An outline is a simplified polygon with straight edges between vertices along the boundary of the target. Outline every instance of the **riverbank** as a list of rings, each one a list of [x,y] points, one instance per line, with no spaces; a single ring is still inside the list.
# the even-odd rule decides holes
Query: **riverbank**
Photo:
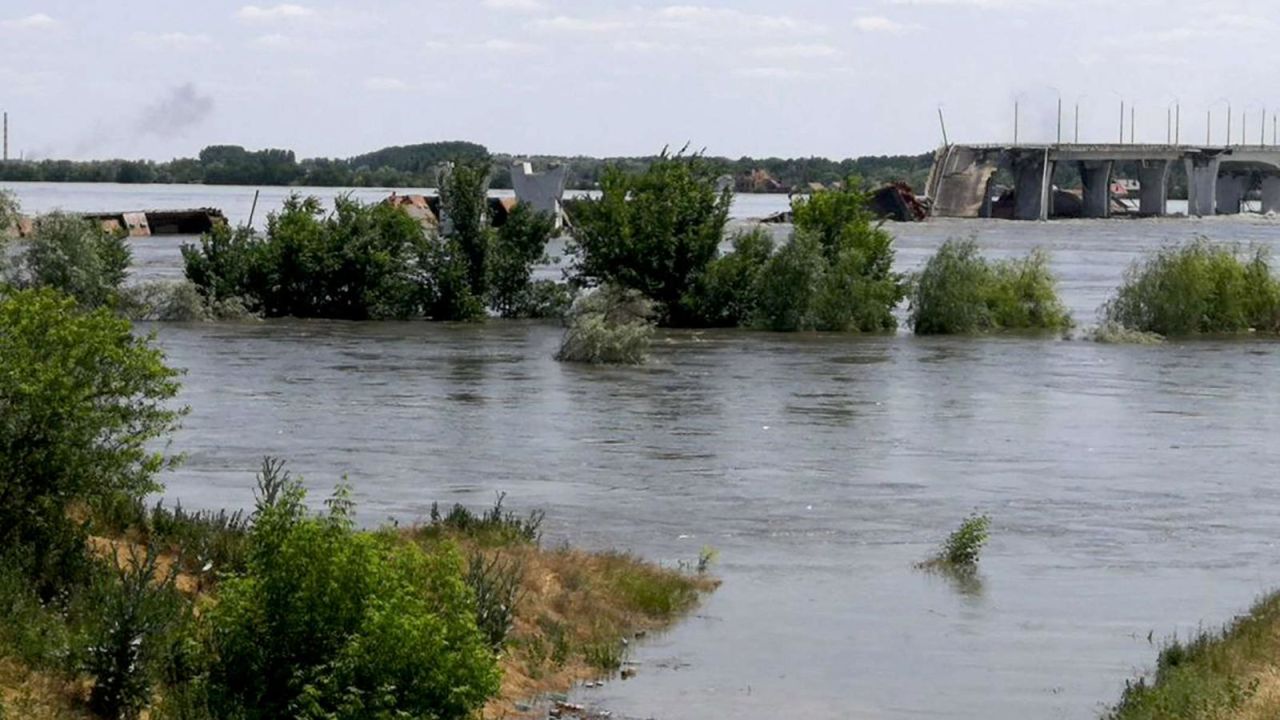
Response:
[[[498,523],[489,521],[497,515],[472,515],[456,509],[441,520],[396,532],[399,542],[418,545],[428,553],[450,552],[465,560],[472,585],[478,567],[490,578],[479,583],[486,588],[507,580],[517,584],[508,637],[497,655],[501,676],[500,691],[482,708],[485,719],[545,716],[546,708],[580,683],[634,677],[636,670],[627,666],[631,647],[666,629],[695,608],[720,583],[708,573],[709,555],[691,559],[677,568],[660,566],[628,553],[612,551],[586,552],[563,545],[548,549],[523,530],[537,531],[533,524],[514,529],[510,514]],[[23,660],[19,639],[28,632],[0,621],[0,718],[31,720],[87,720],[98,717],[86,708],[92,680],[53,666],[39,668]],[[147,543],[160,550],[158,576],[174,575],[174,586],[201,613],[219,602],[216,577],[193,562],[187,544],[234,545],[238,530],[210,530],[195,527],[203,522],[187,516],[159,536],[155,528],[133,526],[119,529],[111,537],[93,536],[89,543],[93,555],[124,565],[147,550]],[[164,690],[159,691],[153,707],[162,707]],[[460,527],[455,518],[468,518]]]
[[[1170,640],[1159,654],[1154,672],[1129,684],[1119,704],[1105,717],[1109,720],[1269,720],[1280,716],[1280,593],[1274,593],[1259,601],[1247,614],[1239,616],[1219,631],[1202,631],[1190,638]]]

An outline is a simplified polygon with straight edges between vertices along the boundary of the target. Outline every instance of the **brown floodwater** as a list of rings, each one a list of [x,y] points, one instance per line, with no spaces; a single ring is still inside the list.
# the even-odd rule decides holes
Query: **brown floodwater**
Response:
[[[346,475],[366,523],[422,519],[434,501],[484,507],[502,490],[511,509],[543,508],[548,513],[545,542],[631,550],[667,565],[695,559],[704,545],[718,549],[722,586],[691,619],[636,648],[637,678],[574,694],[624,716],[665,718],[1092,718],[1117,698],[1126,678],[1155,659],[1154,638],[1226,621],[1280,582],[1280,486],[1272,476],[1280,456],[1280,343],[1258,339],[1178,342],[1159,346],[1114,346],[1048,337],[922,338],[911,336],[776,335],[733,331],[665,333],[656,341],[651,364],[640,368],[594,368],[556,363],[557,326],[497,321],[479,325],[276,321],[253,324],[152,324],[172,363],[187,370],[182,400],[193,409],[172,447],[188,454],[184,467],[166,477],[166,497],[197,508],[250,505],[253,472],[265,454],[285,458],[320,498]],[[1038,223],[961,221],[895,226],[902,269],[915,268],[947,236],[974,234],[993,255],[1050,249],[1067,304],[1086,326],[1138,253],[1201,233],[1223,241],[1276,245],[1280,224],[1256,218]],[[109,190],[17,186],[23,201],[81,209],[165,205],[216,204],[251,190],[202,188]],[[990,514],[993,534],[976,581],[963,582],[913,569],[971,511]],[[181,272],[173,238],[151,238],[135,244],[140,277],[177,277]],[[736,215],[762,214],[780,201],[745,198]]]

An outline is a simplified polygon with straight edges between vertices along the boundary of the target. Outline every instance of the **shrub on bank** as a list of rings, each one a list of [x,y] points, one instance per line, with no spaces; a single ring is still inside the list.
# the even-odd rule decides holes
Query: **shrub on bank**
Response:
[[[630,291],[607,285],[577,299],[567,316],[568,326],[555,359],[562,361],[595,364],[641,364],[645,361],[653,332],[653,306],[637,291]]]
[[[584,286],[607,284],[638,292],[656,304],[657,319],[664,324],[678,326],[690,324],[683,301],[716,256],[727,222],[733,192],[717,189],[717,171],[699,155],[670,154],[664,151],[645,171],[631,174],[616,166],[607,167],[601,180],[601,197],[578,200],[573,206],[574,237],[568,252],[577,258],[577,281]]]
[[[1049,256],[1037,248],[1024,258],[992,261],[982,257],[975,240],[952,240],[945,242],[916,277],[912,285],[910,323],[915,334],[957,334],[1020,329],[1059,330],[1070,328],[1071,320],[1056,291],[1056,281],[1049,268]]]
[[[1234,246],[1215,244],[1203,237],[1181,246],[1163,248],[1129,267],[1123,284],[1102,311],[1105,320],[1133,330],[1171,336],[1211,333],[1237,333],[1251,330],[1273,332],[1280,330],[1280,283],[1272,272],[1270,254],[1261,247],[1246,255]]]
[[[82,307],[91,309],[105,306],[113,302],[126,277],[131,255],[123,231],[107,231],[99,223],[56,211],[36,218],[32,235],[25,239],[6,274],[10,284],[22,288],[48,288],[57,290],[75,299]]]
[[[443,720],[469,717],[498,689],[499,673],[487,639],[477,628],[472,598],[462,574],[462,560],[446,545],[427,552],[388,533],[364,533],[355,531],[351,504],[343,488],[328,502],[329,512],[314,516],[305,509],[303,487],[275,469],[262,475],[246,573],[223,581],[217,602],[208,610],[210,666],[208,681],[209,705],[215,717],[255,718],[319,717],[355,720],[370,717],[431,717]]]
[[[73,300],[47,290],[16,291],[0,299],[0,379],[0,515],[0,548],[24,557],[29,574],[47,591],[83,576],[85,529],[68,514],[74,505],[95,502],[115,496],[136,498],[159,489],[154,476],[174,461],[155,449],[154,442],[175,429],[182,413],[170,404],[178,391],[177,372],[165,366],[163,354],[146,338],[133,335],[129,323],[105,310],[84,311]]]

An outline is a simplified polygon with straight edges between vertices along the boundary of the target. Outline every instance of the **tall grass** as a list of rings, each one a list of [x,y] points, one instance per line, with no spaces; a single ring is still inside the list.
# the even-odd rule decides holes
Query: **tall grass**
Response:
[[[1161,649],[1153,675],[1128,682],[1119,703],[1104,716],[1105,720],[1186,720],[1227,717],[1268,718],[1280,717],[1280,700],[1274,668],[1280,653],[1280,593],[1263,599],[1251,611],[1218,632],[1201,631],[1187,641],[1172,640]]]
[[[1236,246],[1216,244],[1202,237],[1183,245],[1166,247],[1133,264],[1116,294],[1102,309],[1104,320],[1134,330],[1169,336],[1181,336],[1205,333],[1236,333],[1250,331],[1280,331],[1280,283],[1272,272],[1270,255],[1266,249],[1258,248],[1245,252]]]
[[[1007,330],[1062,330],[1070,327],[1071,319],[1057,293],[1056,280],[1049,268],[1049,255],[1041,249],[1035,249],[1024,258],[992,261],[982,256],[974,239],[952,239],[945,242],[916,277],[912,285],[910,323],[915,334],[963,334]]]

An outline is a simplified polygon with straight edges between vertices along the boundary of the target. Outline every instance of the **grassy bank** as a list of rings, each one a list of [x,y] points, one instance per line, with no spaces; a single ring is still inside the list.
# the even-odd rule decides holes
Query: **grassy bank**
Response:
[[[490,511],[477,515],[458,505],[415,527],[357,531],[358,535],[421,551],[429,558],[453,558],[468,587],[477,626],[489,641],[501,675],[500,689],[483,705],[482,715],[489,718],[517,717],[537,706],[539,698],[568,691],[579,682],[614,677],[622,670],[630,647],[649,633],[662,630],[692,610],[718,583],[706,573],[705,562],[669,569],[622,552],[586,552],[566,547],[543,547],[540,536],[541,514],[519,516],[505,511],[500,500]],[[95,510],[86,518],[94,533],[88,543],[92,555],[122,567],[151,548],[157,555],[157,583],[169,582],[199,613],[208,613],[220,603],[220,581],[241,577],[249,566],[251,523],[240,514],[186,512],[179,508],[148,508],[135,504]],[[47,720],[101,718],[89,709],[94,680],[63,662],[68,647],[73,654],[79,627],[73,612],[65,616],[26,601],[18,587],[0,588],[0,718]],[[141,717],[189,717],[159,708],[173,708],[165,694],[180,691],[161,682]]]
[[[1262,720],[1280,717],[1280,592],[1260,600],[1246,615],[1239,617],[1219,631],[1205,631],[1187,640],[1171,640],[1160,652],[1154,672],[1129,684],[1120,701],[1105,717],[1110,720]]]

